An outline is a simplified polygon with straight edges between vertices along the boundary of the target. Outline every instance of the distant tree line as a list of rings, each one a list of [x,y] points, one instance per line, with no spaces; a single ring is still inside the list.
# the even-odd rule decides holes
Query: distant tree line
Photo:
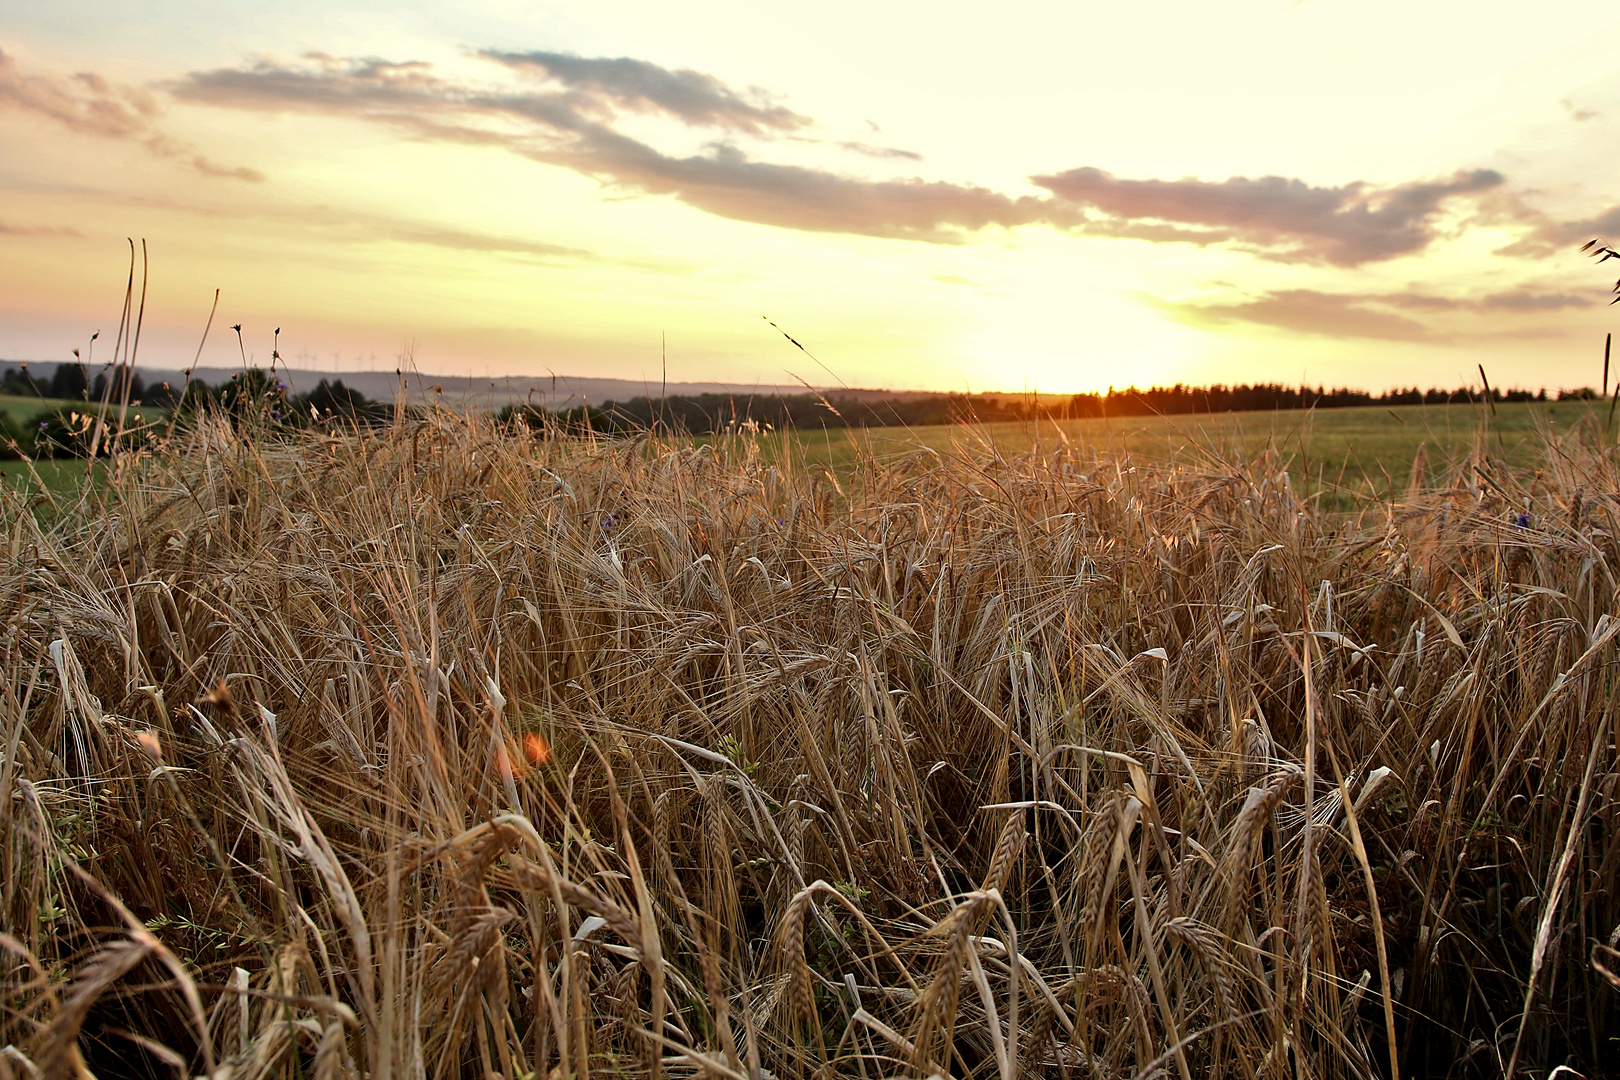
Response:
[[[47,457],[86,456],[96,442],[102,401],[109,407],[99,426],[98,455],[109,450],[115,441],[124,446],[141,444],[166,427],[212,411],[237,424],[253,423],[264,429],[289,430],[321,426],[380,426],[392,417],[392,406],[375,402],[338,379],[321,379],[311,391],[296,393],[272,372],[249,367],[212,387],[203,379],[190,379],[177,388],[166,382],[147,383],[138,371],[112,366],[91,378],[82,363],[62,363],[48,379],[36,379],[24,364],[0,372],[0,394],[67,401],[23,419],[16,408],[0,411],[0,457],[32,456]],[[123,418],[127,430],[118,429],[127,383],[129,411]]]
[[[170,391],[173,404],[165,407],[182,419],[207,411],[218,412],[237,424],[253,423],[263,427],[285,430],[334,425],[339,427],[380,425],[392,418],[392,405],[376,402],[338,379],[320,379],[312,390],[295,394],[287,383],[265,369],[247,368],[212,387],[200,379],[189,379],[177,395]]]
[[[129,382],[129,396],[131,401],[163,408],[171,406],[175,396],[165,383],[149,388],[138,371],[120,367],[104,370],[91,379],[82,363],[59,363],[48,380],[37,380],[25,364],[15,367],[7,367],[0,377],[0,393],[10,395],[100,402],[107,393],[109,380],[113,383],[108,401],[123,402],[124,382]]]
[[[710,393],[656,398],[641,396],[624,402],[608,401],[599,406],[585,405],[554,411],[533,405],[509,406],[500,413],[502,420],[536,430],[554,430],[570,433],[588,430],[610,435],[656,429],[702,435],[749,430],[792,430],[856,427],[919,426],[1019,418],[1016,410],[991,397],[941,394],[873,401],[846,396],[800,395],[732,395]]]
[[[637,398],[553,410],[531,405],[511,405],[501,411],[501,419],[536,432],[622,434],[657,429],[703,435],[749,430],[826,429],[1137,416],[1485,402],[1487,395],[1481,389],[1394,389],[1377,395],[1354,389],[1255,384],[1196,386],[1177,384],[1169,387],[1135,388],[1074,395],[1066,399],[1022,399],[1006,395],[929,394],[875,401],[842,394],[758,395],[703,394]],[[1492,389],[1489,396],[1495,402],[1549,401],[1548,391]],[[1557,400],[1591,400],[1599,396],[1591,388],[1557,392]]]
[[[626,401],[552,409],[531,405],[509,405],[499,413],[502,422],[547,435],[623,435],[652,430],[703,435],[742,431],[805,430],[1262,411],[1484,402],[1488,395],[1481,389],[1396,389],[1377,394],[1355,389],[1257,384],[1194,386],[1178,385],[1039,398],[988,394],[920,394],[888,398],[842,393],[640,396]],[[23,363],[0,372],[0,394],[74,402],[23,420],[16,409],[0,411],[0,456],[81,456],[89,452],[101,401],[115,406],[102,425],[103,446],[110,444],[127,381],[131,428],[117,437],[126,446],[151,437],[161,426],[212,411],[238,424],[252,423],[266,430],[384,425],[393,417],[393,405],[371,400],[339,379],[322,379],[308,392],[296,393],[273,372],[250,367],[213,386],[197,378],[176,387],[167,382],[147,383],[138,372],[110,366],[91,378],[83,363],[62,363],[46,378],[36,378]],[[1548,391],[1491,389],[1488,397],[1495,402],[1547,401]],[[1556,400],[1592,400],[1600,396],[1592,388],[1557,391]]]
[[[1487,392],[1479,389],[1394,389],[1375,395],[1363,390],[1266,384],[1188,386],[1180,383],[1167,387],[1112,389],[1104,394],[1077,394],[1060,410],[1039,410],[1070,418],[1265,411],[1484,402]],[[1547,401],[1547,391],[1491,389],[1489,397],[1496,402]],[[1590,388],[1577,391],[1559,391],[1558,399],[1596,397]]]

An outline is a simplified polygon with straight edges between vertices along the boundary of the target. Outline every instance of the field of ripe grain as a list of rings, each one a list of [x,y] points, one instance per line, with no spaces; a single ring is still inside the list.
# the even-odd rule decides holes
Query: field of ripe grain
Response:
[[[1353,488],[1329,510],[1279,443],[1158,458],[1048,439],[1033,453],[972,443],[847,455],[831,468],[772,438],[584,443],[503,435],[485,420],[435,413],[374,435],[249,438],[211,420],[51,503],[0,489],[0,741],[0,1075],[315,1077],[1341,1077],[1546,1075],[1563,1063],[1594,1077],[1620,1060],[1620,754],[1616,748],[1620,460],[1598,426],[1553,428],[1527,449],[1486,434],[1405,473],[1389,498]]]

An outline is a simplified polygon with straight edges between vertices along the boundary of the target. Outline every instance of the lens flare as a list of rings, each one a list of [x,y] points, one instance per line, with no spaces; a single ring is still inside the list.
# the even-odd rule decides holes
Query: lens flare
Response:
[[[134,737],[137,743],[144,753],[155,762],[162,763],[162,750],[160,738],[155,731],[148,730],[135,733]]]

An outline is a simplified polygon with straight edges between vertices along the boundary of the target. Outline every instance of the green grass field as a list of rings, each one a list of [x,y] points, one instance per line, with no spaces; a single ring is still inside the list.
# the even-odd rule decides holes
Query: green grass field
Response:
[[[1427,461],[1427,481],[1439,481],[1447,469],[1465,462],[1482,445],[1492,458],[1518,467],[1532,462],[1547,435],[1555,441],[1574,432],[1581,423],[1603,424],[1607,411],[1601,403],[1567,402],[1499,404],[1493,416],[1483,404],[1188,415],[1047,422],[800,432],[795,437],[810,462],[839,468],[868,453],[882,458],[928,449],[943,453],[955,449],[978,453],[991,449],[1006,456],[1065,445],[1089,449],[1099,457],[1123,455],[1152,462],[1185,464],[1250,461],[1271,447],[1286,468],[1312,492],[1339,487],[1385,495],[1407,488],[1420,447]]]
[[[30,463],[21,459],[0,460],[0,489],[17,490],[38,494],[44,490],[55,494],[77,490],[87,476],[87,463],[81,459],[67,458],[54,459],[39,457]],[[91,411],[91,406],[81,400],[0,395],[0,416],[8,419],[21,431],[31,434],[40,421],[63,410]],[[141,423],[143,419],[164,416],[164,411],[148,407],[132,408],[130,412],[132,425]],[[115,419],[118,411],[115,406],[111,411]]]
[[[38,459],[31,463],[20,460],[0,461],[0,488],[16,490],[38,494],[42,488],[55,494],[75,490],[84,482],[89,463],[83,459],[63,459]]]
[[[86,473],[85,462],[72,460],[42,460],[35,462],[33,472],[25,461],[12,459],[0,461],[0,488],[38,492],[43,481],[44,486],[54,492],[77,487]],[[75,403],[65,400],[0,394],[0,415],[8,418],[21,429],[64,407],[70,407]]]
[[[7,415],[20,424],[66,407],[85,404],[67,399],[46,398],[0,394],[0,413]]]
[[[1518,468],[1532,463],[1548,436],[1555,441],[1573,435],[1582,424],[1604,426],[1608,410],[1601,402],[1500,403],[1493,415],[1483,404],[1136,417],[1069,421],[802,431],[762,439],[767,454],[781,454],[788,446],[807,463],[845,470],[862,458],[892,459],[925,450],[1011,456],[1068,445],[1098,456],[1165,464],[1218,466],[1222,462],[1251,462],[1271,448],[1305,492],[1334,502],[1336,494],[1397,495],[1411,485],[1413,465],[1421,450],[1425,460],[1424,485],[1441,483],[1481,448],[1492,459]],[[38,491],[41,482],[55,493],[78,487],[86,473],[84,462],[72,460],[39,460],[32,474],[22,461],[0,462],[0,486]],[[71,402],[0,396],[0,410],[22,421]]]
[[[97,406],[80,399],[49,398],[0,394],[0,414],[7,416],[20,425],[25,425],[66,409],[92,413]],[[130,411],[136,415],[163,416],[166,410],[131,402]],[[114,414],[118,411],[118,404],[115,400],[112,405]]]

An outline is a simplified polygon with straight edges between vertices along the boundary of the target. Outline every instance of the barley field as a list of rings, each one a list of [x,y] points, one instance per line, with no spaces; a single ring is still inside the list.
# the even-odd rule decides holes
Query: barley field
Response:
[[[64,491],[0,488],[0,750],[0,1077],[1176,1077],[1316,1077],[1605,1075],[1620,1061],[1620,754],[1616,750],[1620,454],[1598,421],[1545,426],[1513,454],[1489,430],[1326,501],[1277,442],[1156,457],[1064,439],[849,450],[834,466],[772,435],[612,442],[512,435],[482,416],[400,413],[380,433],[255,435],[210,418]]]

